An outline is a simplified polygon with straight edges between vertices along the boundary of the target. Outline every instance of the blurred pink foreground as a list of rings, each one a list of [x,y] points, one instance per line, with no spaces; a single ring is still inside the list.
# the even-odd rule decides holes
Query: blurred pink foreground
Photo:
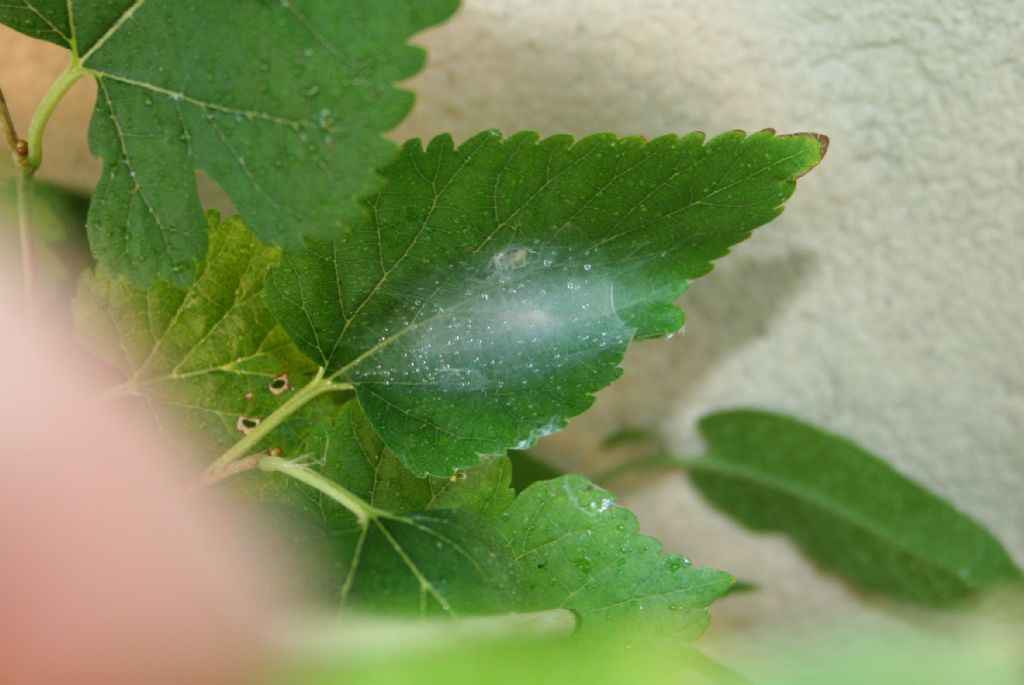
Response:
[[[41,323],[33,333],[23,319],[19,283],[8,281],[16,271],[0,263],[0,357],[3,361],[0,432],[3,442],[0,463],[0,683],[14,685],[136,685],[245,683],[265,661],[261,634],[267,623],[266,601],[257,599],[254,556],[241,553],[227,536],[224,513],[199,508],[206,496],[189,495],[185,480],[165,458],[158,438],[93,401],[98,387],[87,371],[91,363],[76,347],[69,331]]]

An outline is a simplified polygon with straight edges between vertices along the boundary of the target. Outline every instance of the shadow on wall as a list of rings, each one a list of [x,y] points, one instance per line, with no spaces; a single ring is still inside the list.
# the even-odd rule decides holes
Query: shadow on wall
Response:
[[[750,343],[770,333],[772,324],[791,298],[799,292],[814,263],[810,251],[794,250],[781,255],[767,256],[763,254],[738,252],[731,255],[710,274],[694,283],[678,302],[687,314],[686,333],[673,338],[640,342],[632,347],[624,363],[625,375],[608,390],[601,392],[593,408],[570,424],[569,428],[544,440],[537,451],[565,468],[587,465],[584,471],[598,471],[620,460],[621,456],[601,451],[600,442],[618,429],[655,427],[679,400],[693,394],[718,365]]]
[[[545,136],[567,132],[578,136],[607,131],[653,137],[669,133],[685,133],[701,126],[724,96],[709,89],[732,87],[701,75],[688,75],[686,54],[679,45],[665,45],[644,40],[656,9],[646,9],[638,15],[627,2],[619,9],[600,6],[600,16],[589,22],[587,14],[578,18],[576,27],[566,26],[565,4],[553,3],[549,6],[509,2],[489,4],[466,2],[450,23],[414,39],[428,50],[428,68],[406,85],[418,94],[418,104],[409,118],[391,135],[396,141],[418,136],[426,141],[441,132],[451,132],[459,142],[486,128],[496,128],[507,134],[522,130],[536,130]],[[671,89],[665,87],[665,71],[675,73]],[[679,21],[678,12],[666,15],[666,21]],[[607,13],[622,14],[610,22]],[[622,60],[622,55],[632,55],[636,59]],[[727,128],[731,122],[717,117]]]
[[[418,136],[426,141],[441,131],[450,131],[458,143],[485,128],[497,128],[507,135],[522,130],[537,130],[544,136],[566,132],[579,136],[605,131],[654,137],[668,133],[683,134],[716,121],[727,128],[735,121],[749,120],[751,112],[729,112],[729,103],[744,98],[733,90],[745,86],[720,80],[700,69],[701,61],[690,59],[685,39],[668,43],[649,40],[649,26],[662,11],[666,22],[680,23],[680,11],[648,6],[640,13],[633,7],[608,4],[593,8],[602,16],[580,15],[575,27],[567,27],[565,7],[511,2],[488,4],[469,1],[451,22],[416,39],[429,53],[428,69],[406,84],[419,95],[414,113],[391,135],[396,141]],[[568,469],[599,470],[612,457],[598,449],[601,439],[618,428],[657,425],[680,400],[692,394],[723,360],[766,333],[780,310],[798,290],[812,263],[811,251],[790,251],[769,255],[740,248],[679,300],[689,317],[686,335],[669,341],[649,341],[635,346],[626,358],[624,377],[599,396],[594,408],[572,422],[567,430],[544,439],[537,451]],[[681,38],[700,29],[692,23],[679,28]],[[675,74],[669,88],[665,85],[665,73]]]

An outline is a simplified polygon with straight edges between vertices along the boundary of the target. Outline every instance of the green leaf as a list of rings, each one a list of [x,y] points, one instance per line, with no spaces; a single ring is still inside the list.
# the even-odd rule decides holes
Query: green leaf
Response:
[[[511,470],[507,458],[491,460],[452,478],[417,478],[383,446],[356,402],[347,402],[334,417],[321,422],[305,435],[299,462],[342,487],[378,514],[363,522],[330,495],[286,477],[262,488],[263,499],[290,507],[304,531],[293,538],[294,551],[327,560],[328,575],[311,579],[318,593],[358,607],[402,613],[455,615],[509,610],[511,601],[503,540],[486,518],[504,511],[515,496],[509,485]]]
[[[661,553],[661,545],[656,539],[638,534],[638,522],[632,513],[614,504],[613,495],[579,476],[566,476],[530,485],[497,521],[511,548],[513,563],[512,571],[520,594],[520,611],[560,608],[572,609],[580,619],[579,635],[600,640],[603,633],[641,645],[653,639],[676,641],[696,639],[704,630],[708,621],[706,607],[727,591],[733,580],[729,575],[713,569],[692,567],[689,560],[681,555]]]
[[[425,53],[404,43],[414,33],[445,19],[456,9],[457,0],[376,0],[372,2],[323,2],[316,0],[223,3],[204,0],[114,0],[86,3],[69,0],[14,0],[0,6],[0,20],[23,32],[70,48],[74,67],[97,78],[98,98],[90,136],[92,150],[107,162],[90,210],[89,235],[95,256],[113,270],[146,285],[157,275],[180,286],[187,284],[205,251],[205,225],[196,189],[195,172],[202,169],[219,183],[263,242],[298,247],[301,236],[336,237],[359,212],[357,199],[377,187],[374,169],[391,158],[395,147],[379,135],[398,124],[410,108],[412,96],[391,86],[420,70]]]
[[[354,386],[360,402],[385,443],[413,472],[445,475],[492,455],[527,446],[591,406],[594,392],[616,379],[626,346],[633,338],[670,334],[682,326],[683,314],[673,303],[690,281],[710,271],[712,261],[780,212],[798,177],[817,164],[825,150],[824,139],[815,135],[777,136],[767,131],[748,136],[734,131],[705,142],[702,134],[645,140],[598,135],[575,142],[565,135],[542,140],[528,132],[504,140],[495,132],[484,132],[456,149],[449,137],[438,137],[424,151],[417,140],[406,144],[400,157],[383,172],[387,185],[369,204],[370,217],[353,225],[343,241],[314,244],[304,253],[289,254],[271,274],[267,291],[270,307],[302,350]]]
[[[356,606],[400,613],[455,615],[499,610],[534,611],[563,608],[576,612],[591,639],[628,634],[641,641],[648,638],[695,639],[707,622],[706,606],[730,587],[731,577],[710,569],[694,569],[682,555],[662,555],[656,539],[637,535],[636,517],[613,504],[611,495],[578,476],[564,477],[530,486],[512,502],[507,458],[482,464],[456,479],[416,478],[386,450],[355,402],[348,402],[335,419],[311,432],[301,461],[363,502],[368,515],[364,521],[324,490],[284,478],[269,496],[302,512],[308,533],[293,540],[302,549],[319,552],[329,560],[329,577],[318,579],[334,597]]]
[[[699,425],[710,447],[707,458],[686,462],[696,486],[716,506],[756,530],[780,530],[795,540],[813,559],[866,588],[898,597],[935,605],[947,605],[982,589],[1003,582],[1020,582],[1021,574],[996,538],[976,522],[852,442],[784,416],[755,410],[722,412],[704,418]]]
[[[461,472],[449,478],[417,477],[410,471],[385,447],[357,403],[349,402],[344,405],[337,417],[323,423],[309,434],[305,450],[322,465],[321,471],[325,476],[342,485],[372,506],[392,512],[449,509],[466,509],[489,516],[496,516],[507,509],[516,495],[510,486],[511,466],[507,457],[490,459],[469,470]]]
[[[63,47],[70,47],[71,41],[68,14],[72,4],[66,1],[48,0],[6,0],[0,7],[0,22],[26,35],[55,43]],[[92,11],[97,15],[115,13],[114,18],[121,11],[115,3],[105,3],[105,5]],[[130,0],[122,3],[126,5],[131,4]]]
[[[189,288],[180,288],[159,281],[146,291],[101,269],[82,275],[74,312],[78,335],[92,351],[127,376],[126,382],[108,394],[141,397],[158,425],[168,430],[171,439],[189,436],[188,449],[200,452],[199,463],[209,460],[236,442],[247,428],[245,421],[256,422],[269,415],[312,373],[314,366],[297,350],[262,303],[265,273],[279,259],[279,249],[263,247],[237,217],[222,223],[214,212],[209,216],[209,254]],[[274,440],[295,443],[308,428],[311,414],[288,421],[274,433]]]
[[[392,613],[428,615],[437,614],[451,615],[501,613],[511,609],[511,600],[507,586],[507,559],[501,553],[492,527],[483,517],[466,510],[443,510],[377,517],[363,525],[355,524],[349,530],[335,530],[331,534],[340,536],[338,548],[343,553],[338,563],[347,570],[340,585],[342,601],[359,608]]]

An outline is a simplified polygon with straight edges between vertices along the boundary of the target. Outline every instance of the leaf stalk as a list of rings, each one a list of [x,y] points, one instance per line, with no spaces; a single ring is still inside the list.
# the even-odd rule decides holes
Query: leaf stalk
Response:
[[[234,475],[259,468],[260,460],[267,456],[269,452],[265,452],[248,456],[234,462],[226,467],[213,471],[206,472],[188,488],[190,492],[198,492]]]
[[[12,161],[18,171],[16,183],[16,201],[18,213],[19,238],[23,285],[30,324],[35,316],[36,304],[35,253],[32,238],[31,206],[34,169],[28,159],[28,143],[19,137],[2,89],[0,89],[0,126],[2,126],[5,141],[10,150]]]
[[[88,72],[81,67],[77,60],[73,58],[70,64],[64,69],[45,94],[34,114],[29,126],[27,141],[27,162],[33,171],[40,167],[42,160],[42,140],[45,129],[56,107],[68,90],[81,78]]]
[[[654,454],[629,461],[612,467],[593,477],[592,480],[596,483],[603,486],[630,473],[635,472],[661,468],[686,470],[694,460],[693,458],[679,457],[666,452],[659,452]]]
[[[267,456],[259,460],[259,469],[266,472],[276,472],[281,473],[310,486],[334,500],[350,511],[356,518],[360,526],[365,527],[370,520],[382,517],[388,518],[392,517],[391,513],[374,507],[350,491],[333,481],[301,464],[275,456]]]
[[[306,404],[318,396],[328,393],[353,389],[350,384],[334,382],[332,378],[325,378],[325,369],[321,366],[311,381],[299,390],[210,465],[204,473],[205,477],[254,452],[257,445],[284,421]]]
[[[18,213],[20,252],[24,290],[30,322],[34,319],[37,307],[37,293],[32,221],[31,217],[34,174],[42,162],[42,141],[44,130],[56,106],[67,92],[86,72],[80,65],[76,57],[72,57],[71,63],[66,67],[47,91],[30,121],[27,140],[21,139],[18,135],[2,90],[0,90],[0,124],[14,163],[18,170],[16,194]]]
[[[24,168],[27,164],[27,143],[18,137],[15,125],[9,109],[2,89],[0,89],[0,125],[3,129],[5,141],[10,150],[13,162],[18,168]]]
[[[32,234],[32,218],[33,186],[34,170],[30,167],[22,166],[16,182],[16,195],[17,199],[21,268],[25,300],[28,314],[29,325],[32,325],[36,315],[37,307],[37,292],[35,266],[35,250]]]

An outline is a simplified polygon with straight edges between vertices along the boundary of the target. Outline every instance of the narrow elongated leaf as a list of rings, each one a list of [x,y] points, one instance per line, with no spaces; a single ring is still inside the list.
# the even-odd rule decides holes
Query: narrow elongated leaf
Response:
[[[903,598],[939,605],[955,602],[980,589],[1004,582],[1020,582],[1021,574],[998,541],[975,521],[855,444],[787,417],[758,411],[729,411],[705,417],[699,425],[710,447],[708,457],[687,463],[696,485],[713,504],[754,529],[783,531],[795,540],[812,558],[867,588]]]
[[[97,79],[99,94],[90,137],[93,151],[107,162],[90,211],[89,233],[94,255],[112,269],[147,285],[157,275],[180,286],[188,283],[205,250],[206,232],[193,174],[202,169],[220,184],[262,241],[298,247],[301,235],[341,236],[343,224],[358,214],[356,199],[375,188],[374,168],[390,159],[395,147],[379,136],[405,117],[412,96],[391,86],[418,71],[424,53],[405,44],[408,36],[449,16],[458,0],[375,0],[371,2],[327,2],[308,0],[210,2],[206,0],[111,0],[87,3],[77,0],[11,0],[0,5],[0,21],[23,32],[68,47],[76,64]]]
[[[529,132],[504,139],[489,131],[456,148],[449,137],[436,138],[425,151],[413,140],[384,172],[386,187],[369,205],[370,219],[356,224],[342,242],[316,244],[305,252],[287,256],[269,278],[268,304],[302,350],[353,385],[368,416],[390,449],[415,472],[443,475],[514,447],[525,447],[591,406],[593,393],[619,376],[619,363],[631,339],[672,333],[682,325],[683,313],[672,303],[685,287],[754,228],[779,215],[799,176],[818,163],[826,147],[820,136],[728,133],[705,143],[702,134],[645,141],[600,134],[575,143],[566,135],[541,141]]]
[[[638,534],[638,522],[631,512],[615,505],[612,495],[579,476],[565,476],[528,486],[498,522],[509,543],[514,564],[512,570],[521,598],[520,610],[563,608],[572,609],[580,619],[579,634],[598,640],[603,633],[643,644],[650,639],[693,640],[703,632],[708,620],[706,608],[729,588],[733,578],[718,570],[694,567],[682,555],[661,553],[661,545],[656,539]]]
[[[289,397],[294,386],[301,385],[314,369],[312,363],[297,350],[262,303],[262,292],[266,270],[279,259],[279,249],[262,246],[238,218],[222,223],[213,212],[209,218],[209,254],[189,288],[179,288],[159,281],[146,291],[101,269],[82,276],[74,309],[78,335],[93,352],[123,373],[127,380],[118,393],[142,398],[159,426],[167,427],[175,440],[183,434],[202,439],[189,443],[189,451],[198,450],[200,463],[222,452]],[[273,438],[277,443],[300,440],[315,414],[298,416],[278,429]]]

